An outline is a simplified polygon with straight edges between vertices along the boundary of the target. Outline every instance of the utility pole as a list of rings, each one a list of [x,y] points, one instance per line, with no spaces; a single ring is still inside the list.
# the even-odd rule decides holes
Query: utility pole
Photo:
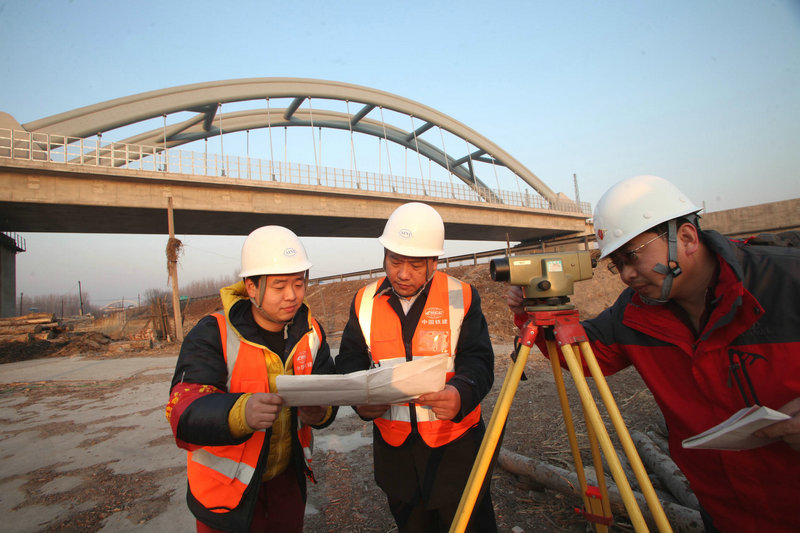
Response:
[[[181,317],[177,270],[177,264],[178,254],[182,243],[174,237],[173,200],[171,196],[168,198],[168,219],[169,239],[167,247],[167,253],[168,271],[172,287],[172,299],[175,327],[175,337],[178,342],[183,342],[182,322]]]
[[[83,303],[82,294],[81,283],[79,279],[78,283],[79,287],[79,296],[80,308],[79,312],[80,316],[83,316]]]

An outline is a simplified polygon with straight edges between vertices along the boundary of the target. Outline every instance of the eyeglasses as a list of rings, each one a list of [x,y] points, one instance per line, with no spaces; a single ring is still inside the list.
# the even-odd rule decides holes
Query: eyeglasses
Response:
[[[616,259],[612,259],[612,262],[607,265],[608,270],[614,274],[618,274],[622,270],[625,265],[630,266],[635,266],[639,261],[638,251],[667,234],[667,232],[663,232],[663,233],[653,238],[631,250],[620,253]]]

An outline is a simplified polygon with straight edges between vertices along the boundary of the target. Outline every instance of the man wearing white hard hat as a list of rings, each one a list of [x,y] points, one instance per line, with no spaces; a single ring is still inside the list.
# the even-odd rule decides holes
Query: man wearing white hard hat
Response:
[[[330,374],[336,372],[324,331],[304,302],[310,263],[300,239],[290,230],[279,226],[265,226],[252,231],[243,244],[241,282],[220,290],[224,311],[202,318],[184,339],[178,359],[166,413],[178,446],[188,451],[188,505],[197,520],[197,532],[230,531],[263,531],[302,532],[306,493],[306,477],[314,481],[310,468],[312,441],[311,429],[325,427],[333,421],[337,409],[329,406],[286,408],[280,396],[274,392],[278,374]]]
[[[443,390],[424,394],[408,404],[353,406],[363,420],[373,420],[373,451],[376,482],[387,495],[389,506],[400,532],[447,531],[453,519],[485,430],[479,404],[493,384],[494,357],[487,326],[476,288],[436,270],[437,258],[443,254],[444,226],[440,215],[427,204],[413,202],[398,207],[391,215],[379,240],[384,247],[384,269],[387,276],[358,290],[351,307],[350,318],[344,330],[336,363],[338,373],[347,373],[442,354],[448,355],[447,381]],[[467,531],[497,531],[488,482],[474,511]]]
[[[620,181],[604,194],[595,208],[594,226],[602,258],[610,259],[608,266],[627,286],[613,306],[583,324],[604,374],[611,374],[633,364],[658,402],[668,426],[671,455],[688,479],[700,505],[707,532],[800,531],[800,515],[795,508],[800,495],[800,265],[800,251],[789,236],[764,236],[748,241],[732,241],[713,231],[700,231],[698,217],[699,208],[671,183],[655,176],[640,176]],[[790,418],[757,431],[763,445],[750,450],[684,449],[681,441],[719,424],[739,410],[757,404],[786,413]],[[508,299],[519,323],[525,320],[518,291],[510,291]]]

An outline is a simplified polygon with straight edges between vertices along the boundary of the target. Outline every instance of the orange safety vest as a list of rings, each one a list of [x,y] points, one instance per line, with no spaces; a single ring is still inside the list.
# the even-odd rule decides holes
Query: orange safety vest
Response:
[[[412,340],[412,357],[416,358],[444,354],[448,355],[446,380],[450,379],[455,373],[455,350],[464,316],[471,303],[471,289],[469,285],[441,272],[435,272],[427,299]],[[357,291],[355,303],[356,313],[368,348],[374,363],[382,365],[392,365],[406,362],[400,319],[388,303],[389,296],[385,294],[375,297],[376,291],[385,277]],[[427,445],[431,447],[439,447],[455,440],[479,422],[481,414],[479,405],[459,422],[437,419],[430,407],[414,405],[417,430]],[[374,421],[386,442],[393,446],[400,446],[411,432],[411,409],[409,403],[392,405],[390,409]]]
[[[252,481],[266,437],[266,430],[258,430],[244,443],[237,445],[203,447],[188,453],[187,475],[192,495],[207,509],[213,512],[225,512],[235,508],[240,502],[245,490]],[[253,393],[269,393],[268,373],[264,357],[264,347],[241,339],[220,313],[213,313],[218,322],[223,348],[223,353],[228,370],[227,391],[234,393],[246,392]],[[293,373],[297,375],[310,374],[317,351],[321,343],[321,332],[316,321],[311,318],[312,327],[294,347],[290,356],[293,362]],[[306,464],[310,463],[313,444],[311,427],[305,426],[298,420],[298,435]]]

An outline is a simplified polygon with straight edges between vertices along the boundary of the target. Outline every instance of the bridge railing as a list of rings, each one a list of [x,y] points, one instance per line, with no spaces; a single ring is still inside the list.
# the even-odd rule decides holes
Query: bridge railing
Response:
[[[18,234],[14,232],[8,232],[4,231],[0,233],[0,241],[2,245],[17,252],[22,252],[26,251],[26,243],[25,239]]]
[[[86,139],[54,134],[38,133],[0,128],[0,157],[60,164],[123,168],[139,171],[164,172],[192,175],[224,177],[269,183],[365,191],[458,201],[489,203],[566,212],[577,212],[591,215],[591,205],[585,202],[578,203],[568,200],[551,203],[536,193],[489,189],[477,185],[471,187],[458,180],[448,182],[415,178],[379,173],[212,153],[199,152],[154,146],[112,142],[103,142],[101,138]]]
[[[560,250],[564,246],[583,245],[585,250],[590,248],[590,242],[595,242],[594,235],[579,236],[545,241],[536,244],[515,246],[511,251],[513,255],[518,255]],[[508,251],[504,248],[438,258],[439,267],[447,268],[471,264],[475,266],[482,263],[487,263],[496,258],[505,257]],[[382,267],[313,278],[309,280],[311,285],[364,279],[373,279],[385,275]]]

